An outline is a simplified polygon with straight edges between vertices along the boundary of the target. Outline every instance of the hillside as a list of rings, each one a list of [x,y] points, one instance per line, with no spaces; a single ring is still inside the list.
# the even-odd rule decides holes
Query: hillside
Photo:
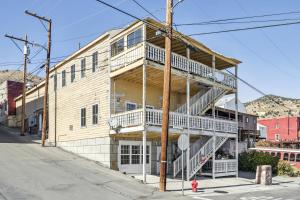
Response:
[[[246,108],[247,112],[257,115],[261,118],[267,118],[283,116],[289,115],[288,114],[289,107],[291,110],[291,116],[296,116],[300,115],[300,99],[295,99],[272,95],[267,95],[252,101],[244,104]],[[273,101],[274,100],[280,104],[281,105],[279,105]]]
[[[0,70],[0,84],[5,81],[9,79],[9,80],[23,82],[23,71],[17,70]],[[29,76],[28,78],[33,84],[37,84],[41,82],[44,79],[38,76],[34,76],[28,75]]]

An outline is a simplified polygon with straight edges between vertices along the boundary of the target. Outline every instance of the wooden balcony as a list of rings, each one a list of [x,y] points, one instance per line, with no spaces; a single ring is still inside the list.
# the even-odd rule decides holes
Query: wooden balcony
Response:
[[[130,111],[117,114],[111,116],[111,119],[115,122],[115,126],[111,128],[113,132],[123,133],[130,132],[134,132],[143,130],[143,121],[145,117],[146,122],[145,124],[150,130],[160,132],[162,123],[162,110],[150,109],[146,109],[146,115],[144,118],[143,109],[138,109],[136,110]],[[205,132],[213,133],[213,132],[225,134],[236,134],[238,131],[238,127],[236,122],[211,118],[207,117],[193,116],[189,116],[189,128],[191,131],[191,133],[198,134]],[[185,131],[188,127],[188,116],[185,114],[173,112],[170,112],[169,121],[170,132],[181,132]]]
[[[127,71],[139,66],[144,63],[144,59],[153,63],[157,65],[164,65],[165,61],[165,51],[164,49],[150,43],[141,43],[136,46],[126,50],[118,55],[110,59],[111,73],[116,74],[122,73],[121,69]],[[171,64],[174,69],[187,73],[189,73],[197,77],[204,79],[208,83],[213,84],[215,83],[230,89],[236,89],[236,78],[233,76],[220,70],[212,68],[199,62],[175,53],[172,53],[172,60]]]

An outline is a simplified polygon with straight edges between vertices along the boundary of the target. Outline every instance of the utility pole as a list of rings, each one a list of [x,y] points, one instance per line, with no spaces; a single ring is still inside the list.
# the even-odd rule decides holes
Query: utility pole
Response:
[[[26,104],[25,106],[26,100],[25,102],[26,97],[26,93],[27,75],[27,68],[28,56],[29,52],[28,45],[29,44],[33,45],[33,43],[28,42],[27,34],[26,36],[25,34],[25,39],[21,38],[15,37],[14,36],[5,34],[5,37],[10,38],[14,43],[14,40],[24,42],[24,51],[23,49],[24,59],[23,76],[23,81],[22,98],[22,106],[21,123],[21,131],[20,136],[25,136],[25,124],[26,112],[25,114],[26,108]]]
[[[46,73],[45,82],[45,90],[43,107],[44,107],[43,115],[42,132],[42,146],[45,146],[46,133],[47,129],[47,125],[48,101],[48,92],[49,74],[50,63],[51,47],[51,34],[52,24],[52,20],[38,15],[27,10],[26,9],[25,13],[36,18],[40,20],[47,31],[48,35],[48,42],[46,52],[47,50],[47,58],[45,68]],[[44,21],[48,23],[48,28],[45,27],[42,21]],[[55,142],[56,144],[56,139]]]
[[[165,40],[165,60],[164,75],[163,98],[163,108],[162,125],[161,146],[161,150],[160,173],[160,191],[166,191],[166,181],[167,159],[167,150],[168,142],[169,120],[169,112],[170,104],[171,70],[171,57],[172,35],[173,13],[173,0],[167,0],[166,7],[166,29],[167,34]]]

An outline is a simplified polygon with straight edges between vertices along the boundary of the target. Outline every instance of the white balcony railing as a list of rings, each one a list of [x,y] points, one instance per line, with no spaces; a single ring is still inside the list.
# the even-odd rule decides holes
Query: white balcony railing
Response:
[[[225,86],[232,88],[236,88],[236,78],[233,76],[224,72],[207,66],[201,63],[187,58],[176,53],[172,53],[172,58],[171,63],[172,67],[180,70],[194,74],[211,81],[215,81]],[[136,46],[129,49],[115,56],[110,59],[111,71],[114,71],[125,66],[134,62],[144,57],[145,50],[146,52],[146,59],[156,62],[160,64],[165,64],[165,51],[164,49],[150,43],[146,43],[146,49],[142,43]]]
[[[190,129],[202,130],[213,131],[215,126],[215,132],[232,133],[237,133],[238,127],[237,123],[232,121],[222,120],[210,118],[208,117],[190,116]],[[116,115],[112,115],[112,119],[116,120],[116,124],[122,128],[142,125],[143,121],[143,111],[144,110],[140,109],[135,110],[117,114]],[[170,112],[169,117],[169,126],[173,128],[181,128],[187,129],[187,115],[180,113]],[[162,110],[150,109],[146,109],[146,124],[154,126],[162,126]]]
[[[224,72],[207,66],[201,63],[187,58],[178,54],[174,53],[172,53],[172,61],[171,63],[173,68],[174,68],[200,76],[207,79],[207,80],[214,81],[221,84],[232,88],[236,88],[236,78],[233,76]],[[164,49],[149,43],[147,43],[146,52],[147,59],[150,60],[163,64],[164,64],[165,60],[165,51]]]

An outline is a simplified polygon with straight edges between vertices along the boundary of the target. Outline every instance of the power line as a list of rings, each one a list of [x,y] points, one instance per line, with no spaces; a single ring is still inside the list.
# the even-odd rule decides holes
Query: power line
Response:
[[[154,18],[160,22],[161,20],[148,10],[138,2],[135,0],[130,0],[132,1],[136,4],[146,12]]]
[[[191,24],[188,26],[200,26],[215,25],[219,25],[236,24],[242,24],[259,23],[274,22],[291,21],[300,20],[300,18],[285,18],[283,19],[274,19],[262,20],[258,20],[242,21],[236,21],[220,22],[203,23],[199,24]],[[177,25],[173,25],[177,27],[179,26]]]
[[[105,5],[115,10],[117,10],[117,11],[122,13],[135,19],[143,22],[146,24],[147,24],[152,27],[154,27],[164,33],[166,33],[166,31],[161,29],[161,28],[151,23],[149,23],[149,22],[134,15],[116,7],[101,0],[96,0],[96,1]]]
[[[197,33],[189,34],[188,36],[206,35],[217,34],[222,33],[233,32],[249,30],[259,29],[275,27],[285,26],[292,25],[300,24],[300,21],[296,21],[298,22],[283,23],[279,24],[274,24],[262,26],[249,27],[243,28],[232,29],[217,31],[207,32]]]
[[[287,110],[292,110],[292,109],[284,105],[280,104],[281,103],[275,100],[275,99],[263,92],[259,89],[243,79],[238,76],[237,76],[233,73],[226,69],[226,71],[230,74],[234,76],[236,76],[236,78],[252,89],[257,92],[264,96],[266,96],[272,100],[270,101],[272,101],[277,104],[283,107],[289,109]]]
[[[269,14],[256,15],[252,16],[240,17],[229,18],[213,20],[205,21],[201,22],[187,23],[176,24],[176,26],[186,26],[201,25],[213,23],[220,22],[230,21],[237,20],[245,19],[258,18],[267,17],[276,16],[292,14],[299,14],[300,12],[300,11],[290,11],[288,12],[275,13]]]

